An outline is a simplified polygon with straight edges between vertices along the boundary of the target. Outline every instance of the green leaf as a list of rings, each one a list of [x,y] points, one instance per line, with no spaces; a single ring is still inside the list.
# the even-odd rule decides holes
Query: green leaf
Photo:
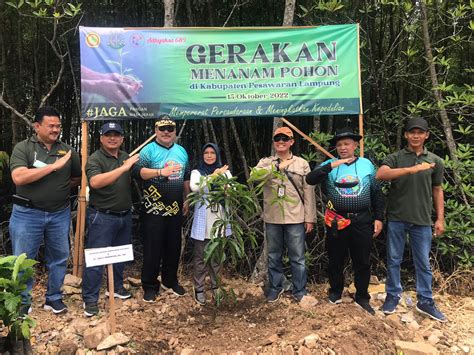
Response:
[[[2,265],[8,263],[12,264],[13,262],[16,258],[15,254],[10,256],[2,257],[0,259],[0,265]]]
[[[5,299],[5,308],[11,313],[12,313],[16,312],[18,307],[21,302],[21,297],[20,295],[14,296],[14,295],[10,293]]]
[[[23,321],[21,325],[21,331],[22,335],[25,339],[29,339],[31,335],[30,330],[30,326],[27,321]]]
[[[28,256],[24,253],[20,255],[19,255],[15,261],[14,267],[12,275],[12,279],[15,280],[17,279],[18,273],[22,264],[27,257]]]

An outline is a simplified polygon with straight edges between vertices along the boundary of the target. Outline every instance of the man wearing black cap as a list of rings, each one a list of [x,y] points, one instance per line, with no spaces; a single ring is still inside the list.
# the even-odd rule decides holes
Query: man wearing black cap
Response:
[[[444,167],[442,159],[426,149],[423,145],[429,136],[428,123],[423,118],[412,118],[407,122],[405,136],[408,143],[407,147],[386,157],[377,174],[377,179],[391,181],[387,210],[388,227],[387,232],[387,273],[386,290],[387,296],[382,311],[386,314],[394,313],[398,304],[403,290],[400,281],[400,265],[402,261],[407,233],[410,237],[410,243],[415,267],[417,298],[417,311],[441,322],[446,322],[447,318],[435,306],[432,295],[432,274],[429,259],[432,237],[432,206],[434,205],[436,216],[433,235],[438,236],[444,233],[444,196],[441,184],[443,179]]]
[[[165,289],[171,289],[174,294],[182,297],[185,293],[184,288],[179,284],[177,274],[181,249],[181,233],[183,214],[186,214],[187,206],[182,203],[190,190],[190,173],[188,155],[183,147],[174,143],[176,136],[176,122],[167,115],[161,115],[155,123],[156,140],[144,147],[140,154],[140,161],[134,169],[134,175],[144,180],[143,187],[143,200],[141,217],[141,233],[143,245],[142,285],[144,292],[143,298],[145,302],[155,302],[160,289],[160,283],[157,279],[161,271],[161,286]]]
[[[375,167],[368,159],[356,157],[355,153],[361,136],[353,133],[349,127],[337,131],[331,143],[335,145],[339,158],[326,161],[306,176],[306,181],[310,184],[324,183],[327,200],[325,219],[327,227],[327,244],[329,259],[329,266],[328,270],[330,287],[329,292],[329,301],[333,304],[342,303],[342,294],[344,286],[344,264],[349,251],[354,271],[354,282],[356,289],[355,302],[370,314],[376,314],[369,302],[368,288],[370,277],[370,253],[372,245],[372,238],[379,235],[383,226],[382,220],[384,211],[383,198],[380,187],[375,178]]]
[[[132,205],[130,168],[140,159],[138,154],[131,157],[125,152],[119,149],[124,139],[122,127],[117,123],[110,122],[103,125],[100,132],[101,147],[89,157],[86,166],[86,174],[89,182],[90,190],[89,206],[87,211],[88,229],[86,248],[98,248],[131,244],[132,221],[131,210]],[[98,305],[99,293],[102,282],[103,266],[85,268],[83,276],[83,292],[84,308],[86,316],[93,316],[99,313]],[[131,294],[123,288],[123,277],[124,263],[114,263],[113,267],[114,277],[114,297],[124,299],[130,298]]]

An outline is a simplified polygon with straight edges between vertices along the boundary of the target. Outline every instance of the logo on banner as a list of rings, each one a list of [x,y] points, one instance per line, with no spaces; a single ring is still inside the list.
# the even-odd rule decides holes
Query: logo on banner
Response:
[[[124,37],[120,34],[111,34],[109,38],[108,45],[110,47],[114,49],[118,49],[122,48],[126,45]]]
[[[101,42],[101,38],[99,34],[95,32],[91,32],[87,34],[85,40],[87,46],[91,48],[98,48]]]
[[[144,37],[143,35],[139,33],[136,33],[130,36],[130,44],[134,47],[141,47],[143,46],[145,42]]]

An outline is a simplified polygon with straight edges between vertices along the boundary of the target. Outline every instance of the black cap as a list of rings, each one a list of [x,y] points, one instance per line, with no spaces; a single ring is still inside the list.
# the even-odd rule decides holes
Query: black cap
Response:
[[[418,128],[424,131],[428,131],[428,124],[426,120],[422,118],[418,117],[414,118],[411,118],[406,124],[406,128],[405,126],[406,131],[410,131],[411,129]]]
[[[362,137],[361,135],[355,134],[351,128],[349,127],[343,127],[345,128],[337,129],[336,132],[335,136],[331,139],[330,144],[335,145],[339,139],[347,138],[354,139],[352,140],[359,142]]]
[[[100,135],[103,135],[109,132],[113,131],[118,133],[123,136],[124,132],[122,128],[118,123],[112,122],[110,122],[103,125],[100,131]]]
[[[176,124],[175,120],[168,115],[164,114],[158,117],[156,122],[155,123],[155,127],[168,126],[173,125],[171,126],[176,126]]]

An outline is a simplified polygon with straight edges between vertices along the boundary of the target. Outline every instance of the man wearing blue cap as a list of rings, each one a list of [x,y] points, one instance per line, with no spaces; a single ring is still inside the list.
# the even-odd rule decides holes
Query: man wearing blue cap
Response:
[[[117,123],[110,122],[103,125],[100,132],[101,148],[92,154],[89,158],[86,165],[86,173],[90,188],[90,199],[87,213],[88,229],[86,248],[96,248],[125,245],[131,243],[132,220],[131,211],[132,204],[130,168],[140,159],[138,154],[130,157],[127,153],[119,149],[124,139],[122,127]],[[93,316],[99,313],[98,301],[104,266],[99,266],[85,268],[83,276],[83,292],[84,308],[86,316]],[[130,298],[131,294],[123,288],[123,277],[124,263],[114,263],[113,267],[114,277],[114,297],[122,299]]]
[[[432,238],[432,209],[433,205],[436,213],[433,236],[443,235],[444,229],[444,194],[441,186],[443,179],[444,170],[443,159],[428,151],[424,145],[429,136],[428,123],[422,118],[411,118],[406,125],[405,137],[407,141],[407,147],[386,157],[376,175],[377,179],[391,181],[388,199],[387,212],[388,225],[387,232],[387,264],[386,299],[381,310],[386,314],[394,313],[398,304],[403,290],[400,281],[400,266],[402,261],[406,239],[409,234],[415,270],[417,298],[417,311],[441,322],[447,322],[445,315],[437,309],[432,296],[432,273],[429,260]]]

